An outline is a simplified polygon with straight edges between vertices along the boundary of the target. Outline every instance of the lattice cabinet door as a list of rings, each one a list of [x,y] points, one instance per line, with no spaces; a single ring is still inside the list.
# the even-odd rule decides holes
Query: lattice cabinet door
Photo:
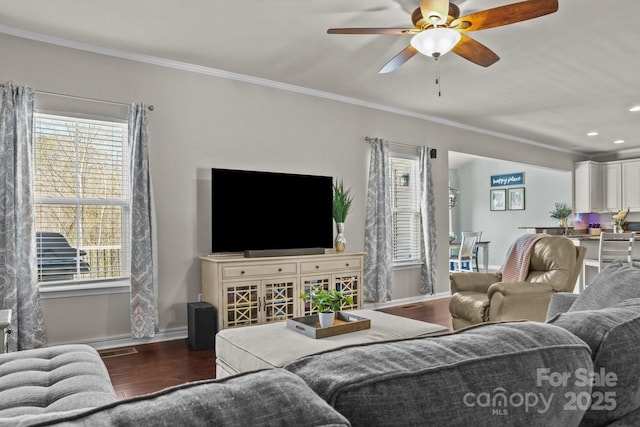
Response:
[[[322,290],[327,290],[331,289],[331,282],[332,278],[328,275],[321,276],[303,277],[301,279],[301,293],[305,293],[308,294]],[[318,311],[312,308],[309,301],[303,301],[299,298],[300,308],[299,316],[306,316],[314,314]]]
[[[361,289],[361,282],[359,274],[350,274],[347,273],[343,274],[335,274],[332,276],[333,282],[333,288],[341,292],[346,296],[351,296],[353,300],[353,305],[343,305],[341,309],[345,310],[356,309],[360,307]]]
[[[223,328],[251,325],[260,323],[260,298],[259,300],[260,285],[259,281],[250,281],[245,282],[225,283],[223,290],[223,311],[224,315],[223,320],[224,323]]]
[[[263,322],[271,322],[282,321],[295,316],[295,310],[296,302],[299,296],[296,292],[297,288],[297,280],[294,278],[284,280],[282,279],[275,281],[268,281],[266,280],[262,282],[262,299],[261,310],[263,318]]]

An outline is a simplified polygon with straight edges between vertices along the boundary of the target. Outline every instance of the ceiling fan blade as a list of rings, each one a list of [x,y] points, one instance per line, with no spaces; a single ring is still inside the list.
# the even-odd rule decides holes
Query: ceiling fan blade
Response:
[[[481,43],[463,34],[462,33],[462,38],[454,47],[452,51],[462,57],[480,66],[487,67],[495,63],[500,59],[498,55]]]
[[[409,29],[397,28],[332,28],[327,30],[327,34],[377,34],[400,35],[410,34],[415,33],[420,31],[414,28]]]
[[[421,0],[420,5],[420,10],[424,20],[428,23],[441,25],[447,22],[446,21],[449,13],[449,0]],[[436,19],[436,22],[433,22],[432,18]]]
[[[405,63],[419,52],[412,46],[410,45],[403,50],[395,56],[386,64],[380,69],[379,73],[383,74],[388,73],[393,71]]]
[[[535,18],[556,12],[558,9],[558,0],[528,0],[489,9],[468,15],[455,20],[451,23],[451,27],[463,32],[468,32],[498,27],[515,23]]]

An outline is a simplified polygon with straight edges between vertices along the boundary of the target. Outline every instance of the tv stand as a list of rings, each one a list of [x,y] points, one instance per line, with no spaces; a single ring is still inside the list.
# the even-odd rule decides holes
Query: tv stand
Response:
[[[270,323],[313,314],[308,302],[303,301],[300,297],[301,293],[308,293],[322,289],[336,289],[353,298],[353,305],[343,306],[344,310],[361,308],[364,253],[338,253],[332,251],[317,255],[301,255],[246,258],[240,254],[228,255],[213,255],[201,257],[202,287],[203,300],[215,306],[217,311],[219,329]]]
[[[307,255],[317,255],[325,253],[325,248],[319,247],[314,247],[310,248],[279,249],[248,250],[244,251],[244,257],[247,258],[271,257],[278,256],[284,256]]]

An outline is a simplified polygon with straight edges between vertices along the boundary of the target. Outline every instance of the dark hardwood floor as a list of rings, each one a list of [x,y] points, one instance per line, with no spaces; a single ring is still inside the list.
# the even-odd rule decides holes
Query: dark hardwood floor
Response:
[[[193,381],[215,378],[215,352],[211,350],[194,351],[189,349],[186,340],[175,340],[100,351],[111,378],[114,387],[119,398],[123,399],[157,391],[167,387]],[[449,298],[443,298],[428,301],[381,309],[380,311],[391,314],[437,324],[452,328],[448,306]]]
[[[383,312],[404,317],[431,323],[442,325],[452,330],[452,322],[449,307],[449,298],[441,298],[432,300],[404,305],[396,306],[378,310]]]

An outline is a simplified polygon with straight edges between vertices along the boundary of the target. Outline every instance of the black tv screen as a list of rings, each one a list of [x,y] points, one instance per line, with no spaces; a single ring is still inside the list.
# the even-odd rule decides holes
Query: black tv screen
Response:
[[[332,177],[304,175],[212,168],[212,253],[310,248],[331,248],[333,244],[332,211]]]

